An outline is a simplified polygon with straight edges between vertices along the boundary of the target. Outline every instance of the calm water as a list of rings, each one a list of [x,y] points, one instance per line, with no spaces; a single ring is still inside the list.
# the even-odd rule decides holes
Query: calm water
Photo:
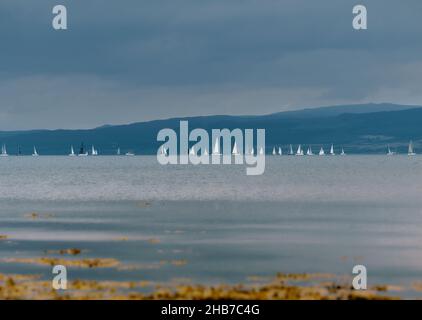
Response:
[[[350,274],[354,264],[366,264],[370,283],[409,284],[422,278],[422,157],[393,156],[267,157],[265,175],[254,177],[246,176],[245,166],[159,166],[154,157],[93,157],[81,158],[59,157],[11,157],[0,160],[0,234],[8,235],[10,240],[0,241],[1,258],[36,257],[45,256],[45,250],[79,248],[86,250],[82,257],[115,258],[128,265],[139,265],[140,269],[128,270],[104,269],[87,270],[70,268],[69,278],[167,281],[177,278],[188,278],[201,283],[241,282],[250,275],[273,275],[277,272],[316,272]],[[48,267],[0,262],[0,273],[40,273],[49,276],[52,269]],[[185,266],[159,265],[163,261],[186,260]],[[25,215],[32,212],[53,215],[33,220]],[[158,239],[159,243],[149,243],[150,238]],[[115,241],[123,236],[129,241]]]

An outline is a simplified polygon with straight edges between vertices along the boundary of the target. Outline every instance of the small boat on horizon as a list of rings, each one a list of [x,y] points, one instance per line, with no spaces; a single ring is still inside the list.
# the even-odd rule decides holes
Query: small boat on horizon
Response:
[[[240,153],[238,150],[236,141],[235,140],[232,152],[232,155],[236,156],[241,154]]]
[[[2,146],[2,150],[0,156],[3,157],[7,157],[8,155],[7,151],[6,146],[4,143]]]
[[[39,155],[35,146],[33,148],[33,152],[32,156],[39,156]]]
[[[345,156],[343,155],[347,155],[346,154],[343,148],[342,147],[341,154],[339,155]]]
[[[98,149],[97,151],[93,145],[92,146],[91,151],[91,155],[96,156],[98,155]]]
[[[261,147],[259,151],[259,155],[264,155],[264,153],[265,153],[263,148]]]
[[[79,156],[85,157],[89,155],[88,152],[84,150],[84,145],[82,142],[81,145],[78,155]]]
[[[291,155],[294,155],[293,148],[291,144],[290,145],[289,153],[287,154]]]
[[[73,146],[72,144],[71,149],[69,156],[76,156],[74,150]]]
[[[299,144],[296,154],[296,156],[303,156],[304,154],[303,150],[300,144]]]
[[[275,147],[273,147],[272,154],[272,155],[276,155],[276,151]]]
[[[128,156],[134,156],[135,154],[133,152],[129,151],[128,152],[127,151],[125,155]]]
[[[411,140],[409,143],[408,151],[408,155],[411,156],[413,156],[417,154],[414,152],[413,143]]]
[[[220,140],[218,139],[216,139],[214,147],[212,154],[215,155],[221,156],[219,155],[221,155],[220,150]]]
[[[389,144],[387,147],[387,155],[390,156],[395,154],[395,152],[391,151]]]
[[[305,153],[309,156],[315,155],[314,154],[312,150],[311,146],[309,146],[307,150],[307,153]]]
[[[330,150],[330,155],[335,155],[334,146],[332,143]]]
[[[324,156],[325,155],[325,151],[324,151],[323,147],[321,147],[319,153],[320,156]]]
[[[278,149],[278,153],[281,157],[282,153],[282,149],[280,146]]]

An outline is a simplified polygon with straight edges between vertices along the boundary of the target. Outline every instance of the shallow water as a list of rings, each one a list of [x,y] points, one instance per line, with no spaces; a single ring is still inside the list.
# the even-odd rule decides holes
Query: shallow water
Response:
[[[164,282],[179,278],[190,279],[195,283],[238,283],[253,275],[273,275],[278,272],[313,272],[350,274],[354,265],[363,264],[368,268],[368,283],[410,284],[422,279],[422,157],[393,156],[284,157],[267,157],[265,175],[255,177],[247,176],[242,165],[220,166],[159,166],[154,157],[93,157],[81,158],[59,157],[11,157],[0,160],[0,234],[8,235],[9,239],[0,241],[1,258],[38,257],[47,255],[45,251],[72,248],[83,248],[82,257],[116,258],[125,265],[138,267],[126,270],[69,268],[69,279],[81,278],[106,280],[146,280]],[[39,273],[51,278],[51,267],[4,262],[0,263],[0,273]],[[41,216],[34,220],[26,214],[36,212]],[[185,261],[186,265],[176,266],[171,261]]]

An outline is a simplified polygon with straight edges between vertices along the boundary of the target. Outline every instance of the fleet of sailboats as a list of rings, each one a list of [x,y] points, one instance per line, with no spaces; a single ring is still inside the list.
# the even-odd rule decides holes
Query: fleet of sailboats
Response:
[[[89,155],[96,156],[100,154],[93,144],[91,147],[91,152],[86,151],[82,142],[78,154],[75,153],[73,145],[70,146],[70,152],[68,156],[74,157],[75,156],[87,156]],[[312,156],[314,155],[311,144],[308,146],[305,153],[301,144],[298,145],[296,153],[293,150],[293,145],[290,144],[287,150],[287,155],[304,156],[302,155]],[[221,155],[220,148],[220,142],[217,138],[215,142],[211,155]],[[283,152],[282,147],[273,146],[272,151],[272,155],[276,156],[277,155],[282,156]],[[407,154],[411,156],[417,155],[414,149],[413,141],[409,141],[408,150]],[[239,149],[235,141],[231,154],[236,156],[242,154]],[[5,157],[9,156],[7,151],[6,144],[2,144],[0,157]],[[255,151],[254,147],[246,147],[245,154],[255,155]],[[395,155],[397,153],[390,148],[390,145],[387,145],[387,156]],[[162,146],[159,153],[168,156],[168,150]],[[336,155],[334,147],[334,144],[331,144],[329,152],[330,155]],[[322,156],[326,155],[325,151],[322,145],[317,155]],[[32,156],[39,156],[36,146],[33,146]],[[197,154],[194,145],[189,151],[190,156]],[[258,153],[260,155],[265,155],[265,150],[261,147]],[[202,152],[201,150],[202,155],[208,156],[210,152],[206,149]],[[127,156],[132,156],[136,154],[130,151],[124,154]],[[116,155],[121,155],[121,150],[119,146],[116,151]],[[344,156],[346,153],[343,147],[341,149],[340,155]],[[17,155],[21,155],[20,146],[18,146],[18,151]]]

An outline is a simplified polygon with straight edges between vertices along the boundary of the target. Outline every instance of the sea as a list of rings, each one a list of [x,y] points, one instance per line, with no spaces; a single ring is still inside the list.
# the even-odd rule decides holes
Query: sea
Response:
[[[241,283],[253,276],[269,277],[279,273],[322,273],[350,275],[355,264],[367,267],[368,284],[390,284],[410,288],[422,279],[422,156],[347,155],[343,156],[267,156],[265,173],[259,176],[246,176],[245,165],[160,165],[155,156],[99,156],[95,157],[27,156],[0,158],[0,234],[8,237],[0,242],[0,273],[27,274],[40,274],[47,279],[51,278],[51,266],[15,262],[16,259],[45,257],[49,252],[78,247],[83,258],[113,258],[130,268],[68,268],[69,279],[85,279],[166,283],[179,279],[200,284]],[[394,295],[422,295],[409,289]]]

